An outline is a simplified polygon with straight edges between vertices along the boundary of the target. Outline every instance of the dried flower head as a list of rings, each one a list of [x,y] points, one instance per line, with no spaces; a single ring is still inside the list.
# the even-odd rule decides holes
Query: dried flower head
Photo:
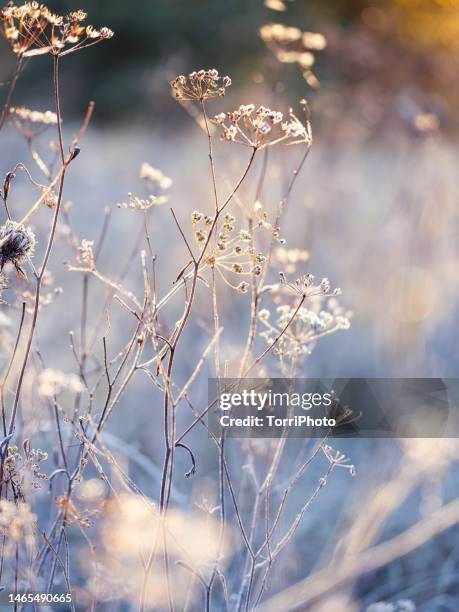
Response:
[[[84,11],[77,10],[63,17],[52,12],[44,5],[37,2],[28,2],[21,5],[10,4],[1,10],[0,15],[3,34],[13,50],[19,57],[29,57],[48,53],[61,56],[113,37],[113,32],[105,27],[98,30],[92,26],[83,24],[88,16]]]
[[[19,274],[25,277],[25,273],[22,267],[25,261],[29,260],[33,255],[36,242],[34,234],[31,229],[21,225],[14,221],[8,220],[0,229],[0,271],[9,262],[13,264]]]
[[[41,111],[33,111],[24,107],[10,107],[10,115],[15,119],[22,122],[31,123],[41,124],[46,125],[57,125],[57,116],[55,112],[49,111],[39,112]]]
[[[10,107],[10,120],[12,124],[29,144],[46,131],[50,126],[57,125],[57,115],[51,111],[39,112],[41,111],[34,111],[24,107]],[[48,177],[49,171],[39,155],[32,149],[32,155],[35,161]]]
[[[245,219],[251,223],[249,224],[255,228],[262,228],[268,231],[272,240],[279,244],[284,244],[285,240],[280,237],[280,228],[275,226],[270,222],[268,213],[262,202],[259,199],[254,202],[251,200],[244,200],[237,194],[235,194],[234,199]]]
[[[168,190],[172,185],[172,179],[164,175],[162,171],[153,167],[145,161],[141,166],[140,173],[140,178],[152,184],[158,188],[162,190]]]
[[[312,140],[311,126],[309,120],[306,100],[301,100],[300,104],[305,112],[306,118],[303,124],[290,108],[286,117],[282,113],[263,106],[256,108],[254,104],[242,105],[234,111],[216,115],[213,119],[213,123],[221,128],[223,132],[223,139],[256,149],[260,149],[280,143],[289,145],[300,144],[310,145]]]
[[[341,289],[338,288],[332,289],[328,278],[322,278],[319,284],[316,284],[314,275],[310,274],[303,275],[298,278],[294,282],[288,281],[284,273],[282,272],[279,274],[280,278],[281,286],[302,297],[308,298],[318,296],[326,297],[327,296],[337,296],[341,294]]]
[[[181,101],[202,101],[211,98],[224,96],[227,88],[231,85],[231,79],[227,76],[221,77],[216,69],[209,69],[190,73],[188,76],[182,75],[179,76],[171,82],[172,91],[175,98]]]
[[[7,557],[14,554],[17,545],[23,542],[29,552],[35,551],[35,538],[34,534],[37,516],[31,510],[29,504],[20,502],[17,503],[4,499],[0,500],[0,532],[5,538],[5,553]]]
[[[146,198],[141,198],[132,194],[133,193],[128,193],[128,202],[122,202],[117,204],[118,208],[141,211],[144,212],[151,208],[159,206],[167,202],[168,198],[165,196],[155,196],[151,195]]]
[[[40,489],[42,482],[48,479],[47,475],[41,471],[41,463],[47,460],[48,454],[40,449],[35,449],[31,448],[29,440],[25,439],[22,450],[15,446],[8,446],[6,454],[3,476],[4,482],[12,484],[15,489],[24,493],[27,488]]]
[[[90,564],[85,560],[89,577],[88,589],[101,597],[109,599],[114,591],[125,600],[134,604],[142,587],[144,576],[142,558],[149,553],[161,527],[159,514],[155,509],[150,499],[144,496],[121,492],[114,498],[107,500],[100,524],[100,544],[97,548],[95,562]],[[187,573],[183,571],[183,567],[194,567],[198,573],[206,571],[215,558],[221,556],[222,564],[231,556],[231,543],[226,531],[222,540],[219,536],[219,526],[216,518],[208,514],[204,516],[199,512],[185,512],[170,508],[164,521],[169,535],[168,550],[170,557],[170,577],[176,593],[174,599],[177,609],[185,610],[190,593],[190,585]],[[167,606],[168,599],[164,569],[159,559],[153,567],[145,593],[146,609],[159,610]],[[198,596],[192,591],[192,597]]]
[[[284,268],[285,272],[289,274],[293,274],[296,270],[299,264],[307,262],[309,259],[310,255],[308,251],[303,249],[288,249],[284,247],[280,247],[275,250],[274,254],[276,259]]]
[[[267,229],[272,230],[272,224],[268,220],[268,215],[262,203],[258,199],[254,203],[252,208],[248,210],[247,209],[243,210],[248,217],[260,227],[264,227]]]
[[[290,27],[283,24],[275,23],[263,25],[259,32],[262,39],[275,55],[277,60],[282,63],[296,64],[304,71],[303,76],[309,85],[313,87],[317,87],[319,83],[311,69],[315,62],[315,57],[314,52],[320,51],[325,48],[327,43],[325,38],[321,33],[303,32],[298,27]]]
[[[285,332],[279,340],[273,352],[281,357],[296,357],[310,354],[315,346],[319,338],[333,333],[339,330],[347,330],[350,326],[350,313],[343,314],[342,309],[336,304],[328,303],[327,308],[318,309],[302,307],[298,309],[288,305],[282,305],[277,308],[277,316],[271,321],[271,312],[267,309],[260,310],[258,317],[266,329],[260,334],[270,345],[285,327]]]
[[[44,370],[38,375],[37,380],[38,390],[41,396],[46,397],[54,397],[65,391],[75,394],[81,393],[84,389],[84,387],[79,377],[74,374],[66,374],[66,373],[48,368]]]
[[[206,267],[216,270],[228,286],[242,293],[246,293],[249,287],[248,283],[242,280],[237,283],[232,279],[253,275],[260,276],[265,259],[264,254],[255,252],[252,243],[252,236],[247,230],[235,230],[235,217],[228,213],[224,216],[222,229],[217,234],[216,244],[207,248],[204,263]],[[209,231],[214,222],[214,218],[197,211],[193,211],[192,215],[193,237],[200,250],[204,247],[208,239]]]
[[[298,27],[290,27],[279,23],[265,24],[260,29],[260,36],[265,43],[274,43],[278,45],[290,45],[289,49],[293,49],[292,45],[296,45],[296,50],[302,50],[307,49],[317,51],[323,50],[326,46],[326,39],[321,33],[303,32]]]
[[[351,476],[355,476],[356,472],[354,465],[350,463],[350,459],[344,454],[341,451],[335,450],[329,445],[323,445],[321,448],[326,458],[329,462],[332,468],[338,467],[343,468],[348,470]]]
[[[78,248],[77,261],[80,265],[85,266],[90,269],[95,269],[95,264],[93,248],[94,246],[94,241],[90,241],[84,238]]]
[[[93,517],[97,516],[99,513],[99,508],[89,509],[81,509],[71,500],[67,494],[64,494],[56,499],[56,505],[59,511],[65,513],[67,525],[75,524],[82,528],[88,529],[94,525]]]

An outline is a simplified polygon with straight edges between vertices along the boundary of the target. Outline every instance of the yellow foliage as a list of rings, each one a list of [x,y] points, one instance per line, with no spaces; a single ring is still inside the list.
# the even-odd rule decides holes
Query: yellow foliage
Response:
[[[440,46],[450,49],[456,47],[459,42],[459,0],[391,0],[391,4],[398,13],[397,20],[400,26],[401,34],[407,36],[411,41],[421,45],[433,45]],[[387,1],[379,6],[387,8]]]

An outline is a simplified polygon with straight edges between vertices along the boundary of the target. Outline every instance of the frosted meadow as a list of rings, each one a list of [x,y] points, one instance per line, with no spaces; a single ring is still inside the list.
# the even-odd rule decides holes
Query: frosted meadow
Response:
[[[71,54],[90,54],[94,63],[104,45],[116,46],[124,33],[90,25],[83,9],[62,16],[35,2],[7,5],[1,10],[2,54],[11,54],[13,70],[1,89],[4,103],[0,123],[3,216],[0,231],[1,340],[0,545],[0,585],[16,599],[14,609],[34,609],[20,596],[57,592],[73,594],[64,610],[291,610],[353,611],[423,610],[426,599],[395,579],[367,581],[390,565],[397,576],[403,560],[423,546],[432,546],[433,559],[442,553],[431,543],[459,521],[459,505],[450,488],[444,496],[440,489],[459,451],[455,439],[385,441],[317,439],[228,439],[208,431],[207,379],[306,376],[325,363],[339,375],[338,357],[354,327],[367,316],[367,307],[353,300],[362,290],[344,269],[355,265],[332,238],[337,216],[328,223],[315,216],[315,236],[324,235],[330,271],[323,271],[323,251],[314,270],[314,239],[307,244],[301,223],[307,193],[323,193],[331,179],[316,170],[328,144],[323,141],[314,160],[314,118],[307,100],[266,77],[250,91],[233,76],[207,67],[162,79],[170,91],[168,111],[178,104],[182,120],[168,138],[138,127],[103,132],[92,126],[100,109],[90,100],[78,122],[66,118],[67,93],[61,85]],[[319,85],[314,58],[327,47],[326,35],[268,22],[257,33],[277,71],[290,64],[313,92]],[[47,68],[50,108],[22,106],[21,95],[38,62]],[[407,520],[399,514],[407,502],[422,507]],[[269,2],[270,17],[287,11],[283,2]],[[342,192],[350,173],[338,168],[335,177]],[[420,131],[431,133],[433,119],[425,116]]]

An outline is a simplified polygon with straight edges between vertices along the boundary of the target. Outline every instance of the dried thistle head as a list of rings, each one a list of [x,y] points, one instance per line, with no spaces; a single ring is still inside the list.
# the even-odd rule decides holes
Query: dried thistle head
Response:
[[[0,229],[0,271],[9,262],[13,264],[19,274],[26,276],[22,267],[25,261],[30,260],[33,255],[36,242],[35,236],[33,232],[30,228],[21,225],[9,219]]]
[[[288,145],[305,144],[309,146],[312,142],[312,134],[307,104],[305,100],[301,100],[300,103],[306,115],[304,123],[294,114],[293,109],[289,109],[287,117],[283,113],[263,106],[256,108],[254,104],[243,105],[231,112],[218,114],[212,119],[213,123],[221,128],[223,139],[256,149],[260,149],[280,143]]]
[[[105,27],[98,30],[92,26],[84,24],[88,14],[80,10],[74,11],[64,16],[58,15],[52,12],[44,5],[34,1],[19,5],[9,4],[1,10],[0,15],[3,34],[16,55],[20,57],[29,57],[49,53],[53,55],[64,55],[92,45],[112,37],[114,32]]]
[[[235,217],[228,213],[223,218],[222,229],[218,232],[215,245],[209,245],[204,260],[205,265],[210,268],[216,270],[226,285],[242,293],[247,293],[249,285],[245,280],[235,281],[236,278],[257,276],[261,274],[265,258],[263,254],[255,251],[252,244],[252,236],[247,230],[235,230]],[[214,223],[214,218],[197,211],[193,211],[192,215],[193,237],[200,250],[206,245],[210,231]]]
[[[224,96],[227,88],[231,85],[231,79],[227,76],[221,77],[216,69],[211,69],[205,70],[201,70],[193,72],[186,76],[181,74],[171,82],[172,92],[175,98],[180,101],[202,101],[211,98]]]

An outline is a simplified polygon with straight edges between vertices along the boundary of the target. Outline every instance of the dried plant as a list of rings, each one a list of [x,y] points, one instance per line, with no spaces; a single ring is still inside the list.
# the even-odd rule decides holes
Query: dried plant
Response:
[[[2,23],[4,36],[17,56],[26,57],[48,53],[60,55],[66,54],[91,45],[113,36],[113,32],[104,26],[99,30],[89,25],[84,25],[87,15],[84,11],[78,10],[64,16],[53,13],[44,5],[33,1],[17,6],[12,4],[2,9],[0,16]]]
[[[259,33],[261,38],[272,51],[278,61],[284,64],[295,64],[299,66],[307,83],[312,87],[317,87],[320,83],[312,70],[315,61],[315,53],[324,50],[327,44],[325,37],[319,33],[301,31],[298,27],[287,26],[279,23],[271,23],[261,27]],[[268,8],[280,9],[271,4]],[[282,10],[286,10],[286,5]]]
[[[72,208],[65,200],[65,179],[80,154],[80,145],[90,124],[94,105],[90,103],[79,132],[68,143],[61,111],[60,71],[62,57],[113,37],[110,29],[87,26],[83,10],[59,17],[34,1],[18,6],[9,3],[0,13],[3,33],[17,61],[0,122],[0,130],[11,125],[28,146],[32,165],[20,162],[7,173],[1,193],[5,213],[0,230],[0,289],[6,296],[1,307],[16,326],[8,339],[0,338],[9,349],[0,384],[3,438],[0,444],[0,582],[17,592],[77,589],[79,609],[96,610],[98,605],[126,605],[142,611],[156,609],[255,610],[265,601],[268,585],[282,554],[301,533],[303,519],[338,472],[343,478],[356,473],[351,460],[324,436],[313,444],[296,445],[284,436],[274,440],[228,440],[208,429],[207,416],[216,407],[212,397],[204,405],[202,392],[209,376],[219,379],[276,376],[280,364],[282,374],[293,377],[306,370],[313,347],[327,335],[350,328],[351,313],[335,300],[339,292],[326,277],[317,282],[306,270],[310,254],[301,245],[287,244],[281,229],[295,191],[295,185],[312,145],[312,130],[307,101],[301,100],[302,115],[249,104],[221,114],[209,107],[225,94],[232,80],[213,69],[195,71],[171,81],[172,96],[194,108],[208,148],[203,171],[210,173],[209,196],[194,212],[190,198],[180,203],[166,173],[144,161],[137,176],[146,191],[106,210],[100,233],[80,236],[72,222]],[[23,75],[23,59],[43,54],[51,56],[54,110],[42,112],[12,105],[16,82]],[[262,28],[262,37],[283,61],[296,61],[304,68],[312,66],[312,54],[326,44],[319,35],[273,25]],[[59,247],[65,254],[71,297],[64,294],[59,306],[75,315],[67,344],[58,333],[50,339],[63,351],[57,360],[41,337],[54,331],[59,312],[53,302],[61,291],[50,269],[61,262]],[[138,398],[147,405],[148,424],[157,436],[147,449],[130,443],[127,431],[139,411]],[[265,188],[274,147],[286,170],[277,176],[280,198]],[[234,179],[228,163],[219,164],[217,145],[237,164],[244,155],[243,171]],[[19,178],[34,195],[26,207],[14,197]],[[54,142],[43,152],[39,137],[54,130]],[[111,240],[112,217],[123,227],[122,238]],[[215,458],[213,474],[204,475],[204,456]],[[168,222],[175,239],[160,242]],[[128,233],[126,219],[139,224],[138,234]],[[284,2],[268,1],[272,10],[284,10]],[[74,369],[64,364],[64,355],[73,360]],[[375,513],[386,516],[375,499]],[[357,549],[355,536],[345,546]],[[165,203],[172,205],[170,218]]]
[[[211,69],[207,70],[201,70],[192,72],[188,76],[180,75],[171,82],[172,91],[175,98],[180,101],[203,101],[211,98],[224,96],[227,88],[231,85],[231,79],[227,76],[221,77],[216,69]]]
[[[8,220],[0,229],[0,239],[1,243],[0,252],[0,269],[2,270],[6,263],[10,262],[20,274],[24,275],[23,264],[33,256],[36,239],[31,229],[23,226],[14,221]]]
[[[223,138],[229,141],[238,143],[259,150],[280,143],[289,145],[302,144],[310,144],[312,140],[311,129],[308,116],[306,101],[302,100],[301,103],[305,111],[306,117],[304,124],[298,119],[291,108],[286,119],[281,112],[272,110],[263,106],[256,108],[254,104],[242,105],[235,111],[220,114],[215,116],[212,121],[223,129]]]

